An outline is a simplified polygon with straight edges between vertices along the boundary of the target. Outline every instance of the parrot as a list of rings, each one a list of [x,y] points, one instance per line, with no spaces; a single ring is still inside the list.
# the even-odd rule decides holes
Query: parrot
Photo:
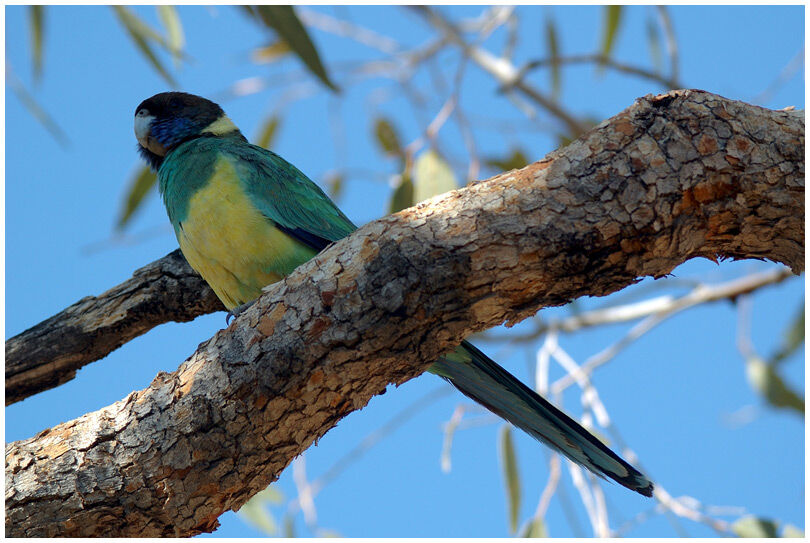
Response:
[[[238,312],[260,296],[264,287],[280,280],[334,242],[352,233],[357,228],[325,193],[300,170],[270,150],[250,143],[217,103],[185,92],[162,92],[142,101],[135,110],[134,129],[139,154],[157,175],[158,188],[183,255],[231,312]],[[465,340],[455,350],[439,358],[427,371],[448,380],[463,394],[597,476],[610,479],[648,498],[653,494],[653,483],[560,409],[549,402]]]

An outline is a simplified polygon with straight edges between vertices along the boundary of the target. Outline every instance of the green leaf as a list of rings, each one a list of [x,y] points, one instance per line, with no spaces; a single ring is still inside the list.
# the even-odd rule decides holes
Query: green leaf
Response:
[[[168,5],[158,5],[157,9],[160,20],[167,33],[168,39],[167,47],[174,57],[175,66],[179,65],[182,55],[182,50],[185,44],[183,31],[181,23],[175,7]]]
[[[547,17],[545,21],[545,30],[547,46],[549,52],[550,64],[550,71],[552,83],[552,97],[558,101],[561,90],[561,75],[559,43],[557,28],[555,21],[551,17]]]
[[[256,141],[256,145],[269,149],[274,140],[281,120],[275,115],[273,115],[267,119],[262,126],[260,134]]]
[[[33,74],[36,82],[41,78],[43,65],[44,20],[44,6],[40,5],[34,5],[29,7],[29,18],[31,30],[31,43]]]
[[[133,215],[141,205],[145,197],[156,183],[156,176],[148,166],[141,166],[129,184],[123,207],[116,225],[116,229],[120,231],[127,225]]]
[[[293,538],[297,537],[295,533],[294,519],[293,515],[285,514],[283,521],[283,538]]]
[[[273,516],[266,508],[265,506],[270,504],[279,505],[283,500],[281,493],[272,486],[270,486],[255,495],[242,506],[238,513],[250,523],[266,534],[270,536],[276,535],[278,531],[277,525]]]
[[[411,178],[410,172],[407,171],[402,174],[400,182],[393,194],[389,207],[389,213],[393,214],[403,209],[410,207],[414,204],[414,185]]]
[[[149,44],[149,40],[155,41],[163,45],[162,37],[127,8],[123,6],[112,6],[116,15],[135,44],[141,52],[152,65],[157,72],[173,87],[177,86],[176,81],[164,67]]]
[[[783,528],[782,535],[783,538],[804,538],[804,531],[795,526],[790,523]]]
[[[732,531],[740,537],[749,538],[773,538],[777,537],[777,524],[773,521],[767,519],[763,519],[752,516],[746,516],[733,523],[731,527]]]
[[[19,99],[22,104],[47,131],[64,147],[68,147],[69,141],[64,131],[58,125],[48,112],[42,107],[39,104],[33,96],[16,76],[12,70],[10,65],[7,61],[6,66],[6,83],[14,95]]]
[[[524,538],[545,538],[549,537],[543,519],[539,518],[534,518],[525,526],[524,530],[520,533],[519,537]]]
[[[286,5],[262,5],[245,8],[267,27],[275,31],[277,35],[287,43],[291,49],[307,67],[324,84],[335,92],[339,92],[338,87],[332,83],[320,59],[318,52],[304,26],[296,14],[292,6]]]
[[[267,46],[261,47],[254,50],[251,55],[252,62],[259,64],[272,62],[291,52],[290,48],[286,41],[282,40],[278,40]]]
[[[767,363],[757,356],[750,356],[746,361],[746,372],[749,382],[754,389],[760,393],[769,404],[775,407],[793,409],[804,417],[804,399],[790,388],[779,375],[773,365]]]
[[[401,157],[405,157],[398,134],[392,123],[387,118],[379,117],[374,121],[374,131],[376,139],[380,147],[386,154]]]
[[[805,304],[803,300],[794,318],[784,334],[782,344],[779,349],[770,359],[770,364],[777,365],[793,354],[804,342]]]
[[[646,31],[651,60],[652,60],[656,73],[661,73],[663,70],[663,58],[662,51],[660,30],[658,26],[652,18],[648,17],[646,21]]]
[[[325,182],[330,196],[333,200],[338,200],[342,196],[344,185],[344,178],[341,174],[333,173],[327,178]]]
[[[521,489],[517,461],[512,438],[511,429],[510,425],[503,425],[500,434],[500,451],[504,477],[506,485],[508,502],[510,531],[514,534],[517,530],[521,500]]]
[[[600,52],[601,56],[605,59],[609,58],[615,43],[615,40],[621,20],[622,10],[622,6],[615,5],[605,6],[604,13],[605,14],[603,36]]]
[[[442,194],[451,190],[455,190],[458,186],[455,176],[451,168],[435,151],[430,150],[421,154],[416,160],[414,170],[414,202],[418,203],[439,194]]]
[[[503,158],[499,158],[493,157],[485,160],[486,165],[500,172],[522,168],[526,166],[529,162],[524,152],[518,148],[513,148],[509,155]]]

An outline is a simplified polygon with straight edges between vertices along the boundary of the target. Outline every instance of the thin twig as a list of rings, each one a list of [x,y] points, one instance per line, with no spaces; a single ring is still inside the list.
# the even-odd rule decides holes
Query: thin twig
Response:
[[[425,17],[429,23],[443,33],[447,39],[462,48],[469,57],[483,69],[492,75],[505,87],[513,87],[534,101],[563,123],[571,134],[577,137],[586,131],[586,126],[580,121],[561,107],[552,99],[519,78],[517,69],[508,60],[496,57],[487,50],[477,46],[468,44],[463,38],[459,30],[436,10],[426,6],[414,6],[412,7]]]
[[[440,459],[441,470],[445,473],[449,473],[452,467],[451,454],[451,450],[453,441],[453,437],[456,430],[461,422],[466,406],[462,405],[458,405],[455,409],[450,419],[444,426],[444,433],[443,444]]]
[[[465,55],[460,62],[454,78],[454,84],[453,95],[456,99],[456,107],[453,112],[469,156],[467,175],[467,182],[473,181],[477,178],[480,167],[480,159],[478,155],[477,148],[472,130],[460,105],[461,88],[466,67],[469,59]]]
[[[424,395],[391,418],[388,422],[365,437],[354,447],[311,483],[310,491],[313,498],[319,494],[326,486],[334,480],[352,464],[356,462],[380,441],[399,428],[421,411],[436,401],[449,394],[453,389],[449,386],[443,386]],[[288,505],[288,514],[295,514],[302,506],[297,499],[292,499]]]
[[[292,465],[293,478],[298,494],[296,501],[299,503],[304,514],[305,521],[313,530],[317,523],[317,514],[314,503],[314,494],[312,491],[312,486],[307,482],[305,454],[294,459]]]
[[[490,334],[481,334],[488,341],[528,342],[534,341],[555,329],[561,332],[571,333],[582,329],[609,324],[616,324],[636,320],[640,318],[661,313],[677,312],[700,304],[732,299],[743,294],[752,292],[769,285],[777,284],[795,275],[787,267],[779,267],[763,272],[759,272],[734,280],[714,285],[699,284],[687,294],[681,297],[665,295],[630,304],[602,308],[559,319],[548,319],[539,323],[533,331],[524,334],[505,336]]]
[[[666,6],[661,5],[657,6],[658,15],[666,37],[666,45],[670,60],[670,81],[679,81],[679,55],[677,42],[672,21]]]
[[[764,105],[770,102],[776,92],[796,75],[796,74],[804,65],[804,48],[801,48],[796,54],[780,72],[774,81],[763,91],[751,100],[752,103]]]
[[[734,298],[753,291],[766,285],[777,283],[794,275],[786,268],[781,267],[770,271],[750,275],[745,277],[715,286],[700,285],[685,296],[672,300],[632,328],[627,334],[604,350],[589,358],[582,366],[582,370],[587,376],[596,368],[606,363],[634,341],[665,320],[684,310],[703,303],[725,299]],[[575,378],[569,375],[556,381],[551,388],[552,393],[560,392],[575,382]],[[627,318],[620,312],[613,316],[615,322]],[[577,319],[583,315],[579,315],[568,320]],[[632,314],[632,310],[625,313]],[[558,329],[565,329],[561,325]]]
[[[591,474],[588,474],[592,494],[594,498],[595,511],[597,516],[598,526],[598,537],[609,537],[610,535],[609,521],[607,513],[607,510],[604,493],[601,487],[597,482],[597,478]]]
[[[655,496],[659,501],[661,505],[680,517],[686,518],[693,521],[707,525],[718,533],[724,536],[730,534],[730,526],[727,522],[716,519],[701,512],[695,505],[700,503],[693,498],[687,497],[673,498],[660,484],[656,486]]]
[[[540,519],[544,518],[553,496],[559,484],[561,472],[561,462],[560,455],[556,454],[552,454],[549,463],[549,478],[547,484],[542,493],[534,517]]]
[[[581,502],[585,508],[587,514],[595,537],[603,537],[600,532],[599,521],[597,515],[595,503],[589,487],[587,484],[581,467],[571,461],[566,459],[566,463],[573,483],[580,495]]]
[[[327,14],[304,8],[298,7],[297,12],[304,24],[341,37],[347,38],[390,55],[396,55],[403,52],[404,48],[394,39],[377,33],[369,29],[348,21],[335,18]]]
[[[671,78],[664,77],[654,72],[638,67],[619,62],[609,57],[606,57],[600,54],[583,54],[579,55],[574,55],[553,60],[551,59],[541,59],[532,61],[528,63],[519,70],[519,77],[524,78],[529,72],[533,70],[550,66],[555,62],[561,64],[587,64],[591,63],[610,68],[620,72],[638,76],[659,83],[668,90],[680,88],[678,81]]]

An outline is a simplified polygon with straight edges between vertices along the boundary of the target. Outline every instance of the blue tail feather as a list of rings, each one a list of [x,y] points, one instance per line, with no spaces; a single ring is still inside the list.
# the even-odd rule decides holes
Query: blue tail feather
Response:
[[[443,357],[427,370],[446,379],[464,394],[560,453],[599,476],[611,478],[620,484],[645,496],[653,496],[653,483],[617,455],[579,424],[506,371],[474,346],[465,341],[453,352]]]

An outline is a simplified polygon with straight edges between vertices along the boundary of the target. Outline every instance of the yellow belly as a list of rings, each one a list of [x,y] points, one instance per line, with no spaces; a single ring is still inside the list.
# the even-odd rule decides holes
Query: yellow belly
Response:
[[[176,231],[178,241],[182,251],[191,266],[201,274],[227,308],[231,309],[259,297],[262,287],[279,280],[288,274],[298,265],[313,257],[315,252],[280,230],[254,207],[244,191],[232,165],[226,159],[220,159],[208,184],[191,197],[187,217]]]

